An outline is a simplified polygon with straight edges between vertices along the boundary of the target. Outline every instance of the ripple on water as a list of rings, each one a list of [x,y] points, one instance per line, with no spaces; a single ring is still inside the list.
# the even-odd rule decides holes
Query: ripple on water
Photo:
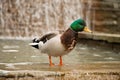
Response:
[[[112,57],[107,57],[103,59],[110,60],[114,60],[114,58]]]
[[[15,50],[9,49],[11,50],[2,50],[2,52],[19,52],[19,50]]]
[[[112,54],[114,52],[109,51],[105,51],[102,53],[108,54]]]
[[[101,55],[97,54],[93,54],[93,56],[97,57],[101,57]]]
[[[26,65],[33,64],[33,62],[21,62],[19,63],[0,63],[0,65],[5,65],[6,67],[4,68],[11,69],[20,69],[15,66],[18,65]]]
[[[10,53],[14,52],[18,52],[20,51],[16,49],[21,48],[19,46],[15,45],[4,45],[3,48],[2,52],[12,52]]]
[[[79,49],[82,50],[86,50],[88,48],[84,47],[80,47]]]
[[[31,58],[32,58],[41,57],[39,56],[33,56],[35,55],[31,56]]]
[[[15,48],[19,48],[19,46],[15,45],[6,45],[2,47],[4,48],[2,49],[6,49]]]
[[[16,69],[16,67],[12,64],[6,64],[6,68],[11,69]]]

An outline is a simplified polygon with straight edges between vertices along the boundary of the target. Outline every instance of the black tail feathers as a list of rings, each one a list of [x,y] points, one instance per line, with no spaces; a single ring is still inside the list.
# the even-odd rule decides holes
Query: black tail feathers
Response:
[[[40,39],[35,38],[31,41],[34,43],[39,43],[40,41]]]

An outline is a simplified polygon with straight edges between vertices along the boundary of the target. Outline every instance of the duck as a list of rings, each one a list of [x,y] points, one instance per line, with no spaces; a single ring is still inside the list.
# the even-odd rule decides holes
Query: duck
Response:
[[[70,27],[67,27],[69,28],[62,33],[63,34],[53,33],[53,32],[42,35],[40,38],[34,38],[32,41],[32,43],[28,44],[35,48],[40,50],[42,54],[43,53],[44,53],[48,55],[49,57],[49,64],[50,66],[54,66],[54,63],[52,61],[52,57],[59,57],[59,64],[57,65],[62,66],[63,66],[63,62],[62,58],[65,54],[66,55],[71,52],[74,48],[77,42],[78,34],[78,33],[83,31],[87,32],[91,32],[89,33],[93,32],[86,26],[86,22],[82,19],[81,18],[76,20],[75,20],[71,23]]]

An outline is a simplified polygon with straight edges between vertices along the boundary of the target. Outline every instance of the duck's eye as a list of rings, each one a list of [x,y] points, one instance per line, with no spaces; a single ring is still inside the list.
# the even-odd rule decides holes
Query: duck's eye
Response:
[[[83,23],[80,23],[80,25],[83,25]]]
[[[84,23],[79,23],[81,24],[79,25],[86,26],[86,24]]]

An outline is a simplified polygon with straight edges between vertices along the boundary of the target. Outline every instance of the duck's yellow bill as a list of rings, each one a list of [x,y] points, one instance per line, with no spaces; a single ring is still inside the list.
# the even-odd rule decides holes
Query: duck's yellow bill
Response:
[[[86,32],[91,32],[89,33],[93,32],[87,27],[85,27],[84,30]]]

